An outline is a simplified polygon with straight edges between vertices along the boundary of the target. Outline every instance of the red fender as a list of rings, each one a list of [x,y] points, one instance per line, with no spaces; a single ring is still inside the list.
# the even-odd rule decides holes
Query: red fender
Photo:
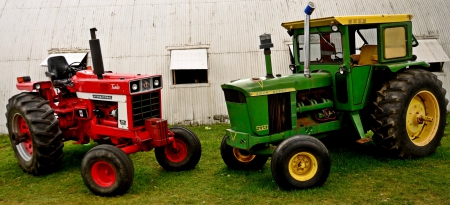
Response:
[[[40,89],[51,88],[52,86],[52,85],[51,81],[39,81],[35,82],[30,81],[28,82],[17,83],[16,85],[17,89],[22,91],[26,91],[33,92],[31,91],[35,90],[35,85],[38,84],[40,85]]]

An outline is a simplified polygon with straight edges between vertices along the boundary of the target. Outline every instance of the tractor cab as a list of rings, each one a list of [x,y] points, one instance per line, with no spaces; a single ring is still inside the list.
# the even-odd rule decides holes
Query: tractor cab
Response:
[[[351,71],[353,68],[370,65],[383,65],[382,67],[393,70],[394,72],[398,70],[393,63],[413,61],[417,58],[412,53],[412,47],[419,44],[412,34],[412,25],[411,20],[414,16],[410,14],[392,14],[388,15],[338,16],[314,19],[310,21],[310,27],[305,29],[305,21],[298,21],[282,23],[282,25],[292,37],[293,43],[291,50],[291,62],[294,73],[299,73],[304,71],[304,64],[306,58],[311,63],[310,71],[317,70],[336,70],[329,67],[322,67],[325,65],[339,65],[340,72]],[[305,56],[304,48],[307,43],[310,48],[309,57]],[[309,37],[309,41],[305,43],[305,37],[306,29],[308,29]],[[426,62],[420,65],[427,67]]]
[[[291,51],[291,70],[295,73],[302,73],[327,72],[331,74],[335,87],[333,94],[337,110],[357,111],[365,108],[370,102],[370,91],[375,85],[371,81],[381,75],[389,75],[409,66],[430,67],[426,62],[415,62],[416,56],[412,54],[412,47],[418,45],[417,41],[412,34],[412,14],[390,14],[384,15],[338,16],[314,19],[310,20],[309,25],[304,21],[285,22],[281,24],[292,37],[293,45]],[[305,52],[305,45],[309,45],[309,52]],[[360,135],[364,136],[363,131],[359,130]],[[308,39],[304,34],[309,33]]]

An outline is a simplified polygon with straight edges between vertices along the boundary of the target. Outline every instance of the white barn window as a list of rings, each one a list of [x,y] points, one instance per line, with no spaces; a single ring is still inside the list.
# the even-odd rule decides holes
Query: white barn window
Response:
[[[171,50],[170,63],[170,69],[172,72],[172,85],[185,84],[208,83],[207,73],[208,69],[207,58],[207,49],[189,49],[177,50],[173,49],[175,50]]]

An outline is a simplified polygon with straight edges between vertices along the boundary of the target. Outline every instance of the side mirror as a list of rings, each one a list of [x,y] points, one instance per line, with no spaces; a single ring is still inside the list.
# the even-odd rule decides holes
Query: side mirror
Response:
[[[416,36],[412,35],[412,47],[416,47],[420,44],[419,43],[415,37]]]

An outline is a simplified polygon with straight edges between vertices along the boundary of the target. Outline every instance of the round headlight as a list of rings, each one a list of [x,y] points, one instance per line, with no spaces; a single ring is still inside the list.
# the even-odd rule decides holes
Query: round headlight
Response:
[[[35,84],[35,89],[40,89],[41,87],[41,85],[39,84]]]
[[[159,86],[159,80],[157,79],[156,78],[153,82],[154,86]]]
[[[138,89],[138,85],[136,84],[132,84],[132,90],[137,90]]]
[[[332,25],[332,27],[331,27],[333,31],[336,31],[334,32],[338,31],[338,26],[336,25]]]

